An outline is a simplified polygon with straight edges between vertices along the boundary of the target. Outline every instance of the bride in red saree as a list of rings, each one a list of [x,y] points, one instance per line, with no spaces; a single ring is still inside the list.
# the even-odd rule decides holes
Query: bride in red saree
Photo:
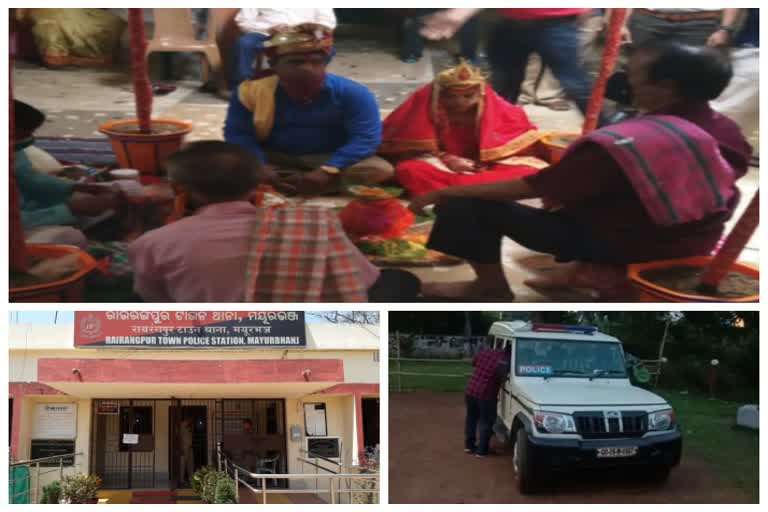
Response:
[[[414,196],[445,187],[508,180],[533,174],[549,165],[534,156],[534,147],[540,135],[521,107],[508,103],[494,92],[481,72],[466,63],[440,73],[433,82],[419,89],[384,120],[383,127],[383,142],[378,153],[396,162],[396,180]]]

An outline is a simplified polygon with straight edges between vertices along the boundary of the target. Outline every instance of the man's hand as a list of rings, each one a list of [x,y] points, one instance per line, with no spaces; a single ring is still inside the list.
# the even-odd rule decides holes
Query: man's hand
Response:
[[[426,193],[416,197],[411,201],[408,207],[415,215],[424,216],[426,215],[424,208],[430,205],[437,205],[442,197],[442,196],[439,190]]]
[[[710,47],[721,48],[729,46],[730,42],[730,34],[727,30],[720,29],[715,32],[709,36],[706,44]]]
[[[262,166],[258,177],[260,184],[267,185],[284,194],[289,195],[296,193],[296,186],[290,183],[290,181],[293,176],[286,177],[282,177],[279,172],[279,167],[272,165],[266,164]]]
[[[258,177],[259,183],[267,185],[276,186],[281,180],[280,176],[277,171],[278,168],[276,166],[268,164],[264,164],[261,168]]]
[[[107,187],[100,187],[110,192],[110,193],[91,194],[75,195],[70,198],[68,205],[71,211],[76,215],[89,216],[98,216],[110,210],[119,209],[125,205],[125,198],[121,193],[111,190]]]
[[[423,37],[433,40],[448,39],[452,37],[464,24],[482,9],[470,9],[458,8],[456,9],[447,9],[425,17],[423,20],[423,28],[419,31]]]
[[[288,185],[294,186],[300,195],[311,196],[321,195],[331,190],[333,183],[337,179],[321,169],[316,169],[309,172],[295,174],[286,178],[285,181]]]

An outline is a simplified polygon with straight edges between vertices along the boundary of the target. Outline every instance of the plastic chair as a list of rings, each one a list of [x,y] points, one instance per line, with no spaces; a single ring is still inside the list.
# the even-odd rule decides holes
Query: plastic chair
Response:
[[[258,468],[256,469],[256,473],[263,474],[263,473],[276,474],[281,456],[279,453],[271,457],[264,458],[259,461]],[[273,479],[272,482],[273,486],[277,486],[277,479]]]
[[[182,52],[201,53],[205,55],[206,64],[203,68],[202,74],[203,82],[208,82],[210,73],[219,74],[221,67],[221,56],[216,42],[217,24],[220,18],[215,11],[209,16],[207,38],[202,40],[195,39],[194,27],[191,10],[187,8],[176,9],[172,8],[154,8],[154,15],[155,22],[153,39],[148,43],[146,54],[147,58],[154,52]]]

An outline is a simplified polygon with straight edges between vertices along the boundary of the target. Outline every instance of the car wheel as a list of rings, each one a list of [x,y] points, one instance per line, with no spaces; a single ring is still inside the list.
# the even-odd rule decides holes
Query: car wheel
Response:
[[[517,477],[518,489],[521,494],[530,494],[534,493],[538,490],[539,486],[538,478],[533,469],[533,462],[529,454],[527,438],[527,434],[524,428],[519,428],[516,432],[513,450],[513,466]]]

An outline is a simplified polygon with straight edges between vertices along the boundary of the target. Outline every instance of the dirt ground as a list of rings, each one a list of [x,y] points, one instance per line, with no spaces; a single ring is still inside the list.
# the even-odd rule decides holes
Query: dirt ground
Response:
[[[669,480],[662,486],[645,482],[628,472],[583,472],[579,474],[563,474],[553,481],[551,488],[535,496],[522,496],[517,491],[510,450],[493,441],[498,455],[480,459],[463,452],[463,432],[464,410],[462,393],[413,392],[390,394],[389,459],[389,503],[745,503],[749,499],[742,491],[718,479],[704,463],[684,455],[680,466],[673,470]]]

